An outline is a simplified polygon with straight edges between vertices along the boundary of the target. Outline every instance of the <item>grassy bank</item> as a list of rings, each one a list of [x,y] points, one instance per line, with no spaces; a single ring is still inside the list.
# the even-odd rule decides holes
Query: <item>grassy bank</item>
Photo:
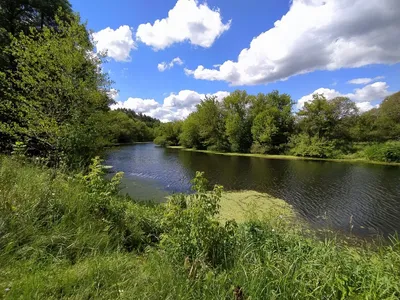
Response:
[[[271,159],[279,159],[288,160],[286,159],[295,160],[318,161],[334,162],[355,163],[363,163],[383,165],[387,165],[400,166],[400,163],[376,161],[358,157],[355,155],[351,156],[350,154],[348,157],[334,159],[322,158],[302,157],[290,155],[272,155],[266,154],[244,153],[220,152],[216,151],[206,150],[199,150],[195,149],[185,148],[181,146],[169,146],[166,148],[175,149],[179,149],[183,151],[188,151],[195,152],[212,154],[230,156],[236,156],[253,157]]]
[[[67,174],[8,158],[0,158],[0,298],[11,299],[234,299],[234,286],[240,286],[246,299],[336,299],[345,298],[368,299],[398,299],[400,294],[400,243],[396,239],[388,245],[365,244],[355,247],[333,237],[319,238],[302,226],[294,226],[291,208],[280,200],[252,192],[222,194],[218,187],[211,193],[202,189],[203,178],[197,177],[198,192],[192,195],[174,195],[166,205],[148,205],[117,195],[118,176],[110,183],[103,182],[100,165],[94,163],[88,175]],[[224,221],[232,218],[236,219],[238,223]]]

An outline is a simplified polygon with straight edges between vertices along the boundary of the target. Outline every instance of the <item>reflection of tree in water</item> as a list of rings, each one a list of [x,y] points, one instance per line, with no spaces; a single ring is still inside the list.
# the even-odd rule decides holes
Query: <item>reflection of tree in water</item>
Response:
[[[353,233],[362,233],[360,226],[366,227],[366,232],[370,231],[367,227],[375,227],[384,232],[392,232],[396,229],[400,230],[400,183],[400,169],[396,167],[356,164],[294,160],[268,159],[250,157],[228,156],[160,148],[150,145],[136,145],[126,153],[120,154],[120,165],[128,169],[123,171],[139,170],[148,174],[155,174],[155,178],[167,191],[174,192],[190,191],[190,181],[194,176],[196,171],[203,171],[211,184],[222,184],[226,190],[253,190],[267,193],[275,197],[283,199],[289,203],[303,216],[311,222],[319,226],[328,224],[336,229],[341,229],[348,232],[350,217],[354,226]]]

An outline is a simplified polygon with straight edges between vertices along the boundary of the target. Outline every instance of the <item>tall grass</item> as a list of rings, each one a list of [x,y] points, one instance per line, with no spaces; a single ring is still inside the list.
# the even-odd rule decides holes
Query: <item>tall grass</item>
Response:
[[[235,299],[233,288],[240,285],[246,299],[400,299],[400,242],[396,239],[387,244],[373,243],[360,243],[354,247],[335,237],[316,238],[312,231],[294,225],[292,220],[275,214],[267,217],[250,217],[235,226],[228,227],[218,219],[219,201],[219,189],[211,195],[202,190],[191,196],[178,196],[167,206],[142,205],[115,193],[114,186],[100,181],[98,167],[92,167],[91,176],[67,175],[3,157],[0,162],[0,298],[14,299]],[[205,256],[216,249],[226,254],[215,257]],[[192,245],[179,248],[188,242]]]
[[[400,162],[400,142],[398,141],[392,141],[380,144],[376,144],[368,146],[362,152],[367,159],[370,160],[374,161],[391,162]]]

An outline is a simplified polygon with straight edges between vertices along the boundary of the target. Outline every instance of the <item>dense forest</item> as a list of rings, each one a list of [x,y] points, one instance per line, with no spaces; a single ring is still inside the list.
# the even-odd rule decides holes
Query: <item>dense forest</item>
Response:
[[[250,95],[243,91],[235,91],[220,102],[216,98],[207,97],[198,105],[196,110],[185,120],[163,124],[156,131],[157,136],[155,142],[160,145],[167,146],[175,146],[180,145],[186,148],[226,152],[230,152],[270,154],[286,154],[306,157],[327,158],[357,157],[389,162],[400,161],[400,91],[386,98],[378,107],[361,114],[355,103],[346,97],[339,97],[332,99],[327,99],[322,95],[314,95],[312,101],[305,103],[303,108],[296,113],[293,113],[294,102],[288,94],[280,94],[277,90],[267,94]]]
[[[70,3],[66,0],[50,1],[40,1],[20,0],[16,1],[2,0],[0,4],[0,77],[0,152],[11,153],[16,144],[25,147],[26,155],[40,157],[52,164],[64,163],[69,166],[85,165],[106,146],[119,143],[151,141],[154,137],[154,128],[158,125],[159,121],[128,110],[111,111],[109,107],[113,102],[110,96],[111,81],[102,71],[101,65],[105,62],[103,56],[99,56],[94,53],[94,45],[89,30],[80,21],[79,17],[72,12]]]

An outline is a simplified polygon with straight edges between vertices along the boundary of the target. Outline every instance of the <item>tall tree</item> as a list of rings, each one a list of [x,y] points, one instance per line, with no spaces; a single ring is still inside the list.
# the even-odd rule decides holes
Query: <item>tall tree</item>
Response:
[[[29,34],[20,33],[18,37],[14,37],[6,52],[14,57],[17,69],[0,72],[0,76],[8,79],[0,85],[0,94],[2,98],[0,106],[0,131],[2,135],[2,141],[1,146],[3,150],[18,139],[27,143],[32,152],[40,154],[59,152],[65,152],[65,145],[78,149],[84,145],[84,140],[80,140],[76,145],[66,141],[72,135],[71,131],[79,132],[96,112],[106,112],[111,101],[107,94],[110,82],[106,76],[99,71],[101,60],[90,54],[93,49],[93,45],[88,37],[88,33],[77,17],[72,17],[68,23],[57,19],[57,29],[45,26],[42,30],[32,29]],[[91,131],[86,130],[86,135]]]
[[[225,121],[221,104],[216,97],[207,97],[197,105],[197,112],[196,110],[198,125],[199,123],[199,135],[201,143],[206,149],[213,150],[223,151],[228,150],[228,143],[226,135]]]
[[[292,111],[293,102],[290,96],[286,94],[281,94],[277,91],[274,91],[266,95],[264,94],[258,94],[253,103],[252,109],[253,123],[251,129],[254,142],[253,148],[253,152],[272,153],[277,153],[282,152],[285,148],[293,131],[294,119],[291,111]]]
[[[400,140],[400,92],[398,92],[384,99],[379,108],[379,112],[377,121],[377,125],[381,138],[385,140],[393,139]]]
[[[180,144],[185,147],[188,148],[193,148],[197,149],[202,148],[202,145],[200,140],[199,125],[196,112],[189,114],[189,116],[184,121],[182,125],[182,132],[179,137]]]
[[[251,130],[250,106],[252,101],[252,96],[248,95],[246,91],[241,91],[237,90],[232,93],[228,96],[224,98],[223,103],[224,108],[225,112],[225,120],[226,134],[229,142],[231,146],[231,151],[236,152],[248,152],[252,143]]]
[[[72,13],[71,3],[67,0],[0,0],[0,71],[13,67],[13,59],[10,54],[6,55],[5,52],[5,48],[11,44],[11,37],[18,37],[20,33],[29,34],[31,28],[39,29],[43,29],[44,26],[51,27],[56,27],[56,18],[57,12],[61,9],[63,13],[64,20],[68,20]]]
[[[323,95],[315,94],[312,101],[305,103],[303,109],[298,112],[298,123],[300,134],[293,139],[295,146],[292,150],[294,154],[303,156],[324,157],[335,157],[339,151],[347,151],[351,141],[351,129],[356,124],[358,115],[358,110],[354,102],[347,98],[343,97],[338,97],[328,101]]]

